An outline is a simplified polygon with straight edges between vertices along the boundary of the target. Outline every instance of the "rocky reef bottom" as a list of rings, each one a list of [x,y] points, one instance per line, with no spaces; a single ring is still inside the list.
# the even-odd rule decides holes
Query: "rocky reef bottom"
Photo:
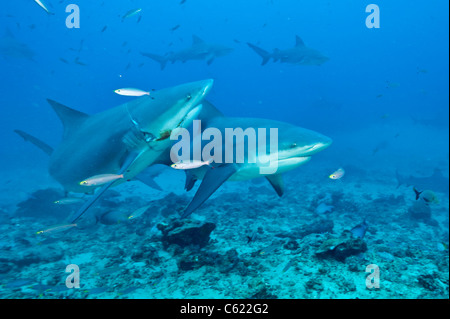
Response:
[[[375,181],[348,181],[345,185],[333,183],[319,185],[302,180],[302,192],[296,189],[299,177],[291,174],[286,181],[287,188],[283,197],[279,199],[264,179],[246,183],[227,183],[190,218],[182,220],[177,217],[192,197],[190,193],[159,193],[157,199],[139,184],[132,182],[110,191],[74,226],[58,232],[36,233],[62,221],[80,204],[58,205],[53,202],[63,195],[56,189],[41,189],[17,204],[14,211],[4,206],[0,218],[0,298],[256,298],[261,299],[280,298],[295,299],[306,298],[449,298],[448,197],[440,193],[440,202],[432,205],[418,204],[411,189],[404,187],[397,189]],[[79,270],[79,288],[67,289],[66,280],[75,283],[74,270],[65,271],[69,264]],[[128,218],[136,209],[150,205],[140,217]]]

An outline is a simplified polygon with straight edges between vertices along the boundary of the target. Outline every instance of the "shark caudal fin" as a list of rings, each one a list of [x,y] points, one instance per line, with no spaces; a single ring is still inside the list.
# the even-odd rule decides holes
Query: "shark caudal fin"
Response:
[[[166,57],[154,54],[149,53],[141,52],[141,55],[145,56],[159,63],[162,71],[164,69],[166,65],[168,60]]]
[[[248,46],[252,49],[259,55],[263,58],[261,65],[265,65],[270,59],[272,56],[270,53],[250,43],[247,43]]]
[[[49,145],[37,138],[23,131],[19,130],[14,130],[15,134],[16,133],[24,139],[25,141],[30,142],[40,149],[48,155],[51,156],[53,152],[53,148],[49,146]]]

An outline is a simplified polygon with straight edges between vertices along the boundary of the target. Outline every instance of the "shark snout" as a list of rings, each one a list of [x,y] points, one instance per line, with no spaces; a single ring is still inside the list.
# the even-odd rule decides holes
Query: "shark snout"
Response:
[[[332,143],[332,139],[326,136],[322,135],[321,136],[319,141],[318,141],[313,145],[312,146],[308,152],[308,155],[311,155],[321,151],[329,147]]]
[[[332,139],[323,135],[316,133],[316,135],[314,139],[314,142],[311,142],[303,146],[298,147],[296,150],[293,150],[293,153],[298,153],[295,155],[304,157],[305,156],[310,156],[315,154],[329,147],[332,143]]]

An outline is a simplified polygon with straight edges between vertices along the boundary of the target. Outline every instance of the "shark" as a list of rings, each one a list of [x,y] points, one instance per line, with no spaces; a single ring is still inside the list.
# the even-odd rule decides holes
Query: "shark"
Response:
[[[35,52],[28,47],[25,43],[18,41],[9,29],[7,29],[4,37],[0,38],[0,55],[5,57],[9,57],[21,59],[26,59],[34,61]]]
[[[432,175],[424,177],[418,177],[410,175],[411,176],[405,176],[401,175],[397,170],[396,173],[396,178],[398,183],[397,187],[402,186],[400,185],[413,186],[421,191],[426,190],[430,190],[443,193],[449,196],[449,178],[444,176],[441,170],[436,168]]]
[[[296,36],[296,42],[294,47],[288,49],[282,50],[275,48],[272,53],[269,52],[250,43],[246,44],[263,58],[261,66],[267,64],[270,60],[272,58],[274,62],[280,61],[280,63],[287,63],[297,65],[314,65],[318,66],[328,61],[330,59],[323,55],[318,51],[306,46],[302,39],[298,36]]]
[[[185,189],[188,191],[192,189],[198,179],[202,181],[191,201],[181,215],[181,218],[186,218],[198,208],[226,181],[244,181],[264,176],[272,186],[278,195],[282,196],[284,192],[284,185],[282,174],[298,167],[309,161],[313,155],[329,147],[332,142],[331,138],[314,131],[283,122],[266,119],[250,118],[237,118],[221,116],[215,116],[211,114],[207,119],[206,125],[202,122],[201,129],[202,133],[209,128],[218,129],[224,137],[227,128],[241,128],[245,131],[248,128],[266,129],[266,149],[269,150],[269,144],[273,143],[273,136],[269,133],[272,128],[278,129],[277,140],[278,145],[276,153],[269,152],[271,157],[275,155],[277,168],[276,172],[271,172],[260,170],[266,165],[260,157],[268,155],[258,153],[256,147],[251,147],[250,143],[235,138],[231,145],[223,142],[221,151],[222,157],[221,163],[212,162],[210,166],[203,166],[198,168],[186,170],[186,178]],[[234,161],[228,164],[224,159],[226,149],[232,149],[235,155],[237,147],[241,147],[240,143],[247,144],[248,148],[243,162]],[[203,148],[206,142],[202,139],[201,143]],[[204,162],[211,158],[203,158]],[[192,141],[191,149],[195,148]],[[249,161],[251,157],[255,161]]]
[[[198,115],[203,107],[201,103],[213,85],[213,79],[208,79],[184,84],[152,92],[152,97],[144,96],[96,114],[89,115],[68,107],[53,100],[47,100],[62,121],[64,128],[62,142],[54,149],[44,142],[20,130],[15,130],[18,134],[41,149],[50,156],[49,169],[50,175],[63,186],[66,192],[87,193],[95,194],[71,217],[70,223],[74,222],[109,188],[134,179],[139,179],[139,174],[145,171],[147,167],[158,163],[171,146],[172,142],[169,137],[173,131],[186,126]],[[123,178],[117,179],[100,186],[86,186],[79,184],[83,179],[100,174],[122,174]]]
[[[189,60],[205,60],[208,66],[213,62],[215,58],[220,57],[227,55],[235,49],[218,44],[207,43],[197,36],[193,34],[192,39],[192,43],[191,47],[185,49],[180,51],[174,52],[170,52],[163,56],[151,53],[141,52],[142,55],[147,57],[159,63],[162,71],[166,65],[169,60],[173,65],[176,61],[180,61],[184,63]]]

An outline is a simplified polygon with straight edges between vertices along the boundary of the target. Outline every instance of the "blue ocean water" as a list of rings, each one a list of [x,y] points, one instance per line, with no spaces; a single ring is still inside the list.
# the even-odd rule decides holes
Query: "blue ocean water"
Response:
[[[0,163],[4,181],[1,194],[0,298],[279,298],[289,299],[330,298],[448,298],[448,262],[449,88],[448,1],[438,1],[432,5],[423,1],[378,1],[380,28],[369,28],[366,23],[368,2],[354,1],[237,0],[221,1],[188,0],[146,1],[126,1],[48,0],[40,2],[54,14],[49,14],[35,1],[17,0],[1,4],[0,63],[2,71],[0,133],[2,140]],[[113,93],[118,88],[139,88],[149,92],[203,79],[214,79],[214,84],[206,99],[227,116],[277,120],[310,129],[332,138],[334,144],[313,156],[310,162],[284,174],[285,191],[280,199],[264,179],[226,183],[189,218],[195,225],[175,225],[178,212],[193,198],[195,191],[184,192],[184,173],[168,169],[154,179],[163,189],[159,192],[134,181],[115,188],[89,210],[94,217],[81,220],[79,226],[43,239],[35,236],[36,231],[59,223],[79,206],[54,207],[53,201],[64,195],[62,186],[48,174],[49,157],[13,131],[20,129],[55,147],[62,141],[63,126],[45,99],[51,99],[88,114],[98,113],[135,99]],[[208,63],[208,53],[198,60],[168,62],[164,69],[142,52],[166,56],[191,47],[193,34],[206,42],[225,46],[234,50]],[[296,64],[273,60],[261,66],[262,59],[247,43],[271,52],[295,47],[297,35],[309,47],[330,59],[319,65],[305,65],[305,56]],[[173,227],[210,229],[209,221],[215,228],[206,233],[207,244],[175,244],[168,239]],[[65,289],[65,266],[76,263],[87,274],[79,289]],[[366,268],[371,263],[380,267],[382,289],[365,287]],[[66,7],[73,3],[79,7],[80,28],[68,28]],[[122,216],[151,203],[153,212],[131,222]],[[367,220],[367,235],[348,238],[348,231]],[[336,181],[327,177],[339,168],[345,169],[345,175]],[[142,9],[127,17],[128,11]]]

